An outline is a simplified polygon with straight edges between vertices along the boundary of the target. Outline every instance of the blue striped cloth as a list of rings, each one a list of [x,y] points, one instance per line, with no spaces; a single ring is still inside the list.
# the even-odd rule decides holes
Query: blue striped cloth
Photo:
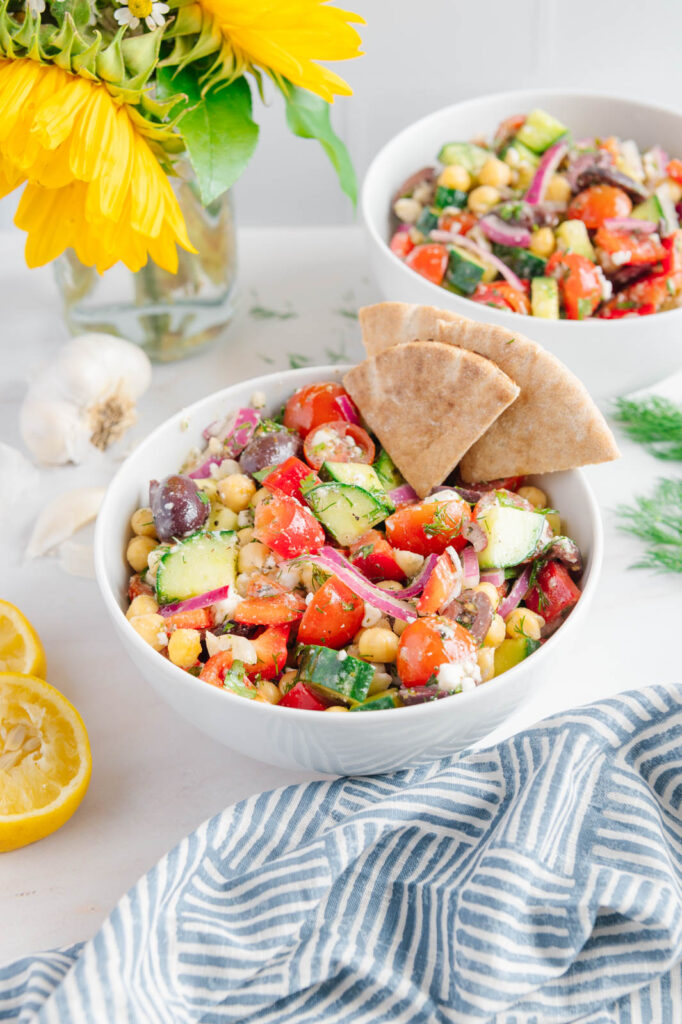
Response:
[[[25,958],[0,970],[0,1020],[39,1024],[191,1024],[318,1024],[436,1024],[580,1022],[587,1024],[678,1024],[682,1017],[682,687],[655,687],[556,716],[496,747],[385,777],[346,779],[287,788],[248,799],[208,821],[176,847],[125,896],[92,941],[62,951]]]

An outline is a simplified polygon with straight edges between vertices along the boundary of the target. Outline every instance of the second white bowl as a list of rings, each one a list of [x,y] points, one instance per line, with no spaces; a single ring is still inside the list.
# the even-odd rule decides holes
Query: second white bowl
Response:
[[[474,302],[436,286],[410,269],[388,248],[391,196],[409,174],[426,165],[435,165],[437,152],[445,141],[467,140],[480,135],[490,138],[502,118],[541,106],[569,126],[575,138],[614,135],[626,139],[633,138],[643,149],[658,143],[672,155],[682,155],[682,115],[672,110],[619,98],[566,91],[530,90],[485,96],[441,109],[407,127],[380,150],[367,172],[362,191],[362,213],[368,239],[372,271],[386,300],[420,303],[440,307],[477,320],[495,323],[533,338],[558,357],[583,381],[595,398],[603,400],[653,383],[682,366],[682,309],[618,320],[553,321],[510,313]]]

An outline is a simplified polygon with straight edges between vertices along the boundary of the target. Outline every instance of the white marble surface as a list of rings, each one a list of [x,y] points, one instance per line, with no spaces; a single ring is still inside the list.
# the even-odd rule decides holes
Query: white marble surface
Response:
[[[65,576],[53,558],[24,563],[20,552],[29,524],[29,515],[21,536],[4,537],[0,560],[0,595],[19,605],[39,629],[47,651],[50,680],[80,708],[90,733],[94,771],[89,791],[77,815],[55,835],[29,848],[0,856],[0,960],[89,937],[118,899],[166,850],[209,815],[257,791],[307,778],[244,759],[204,737],[162,705],[134,670],[114,638],[94,581]],[[290,352],[326,364],[332,352],[351,359],[360,355],[358,326],[347,311],[379,298],[369,280],[361,234],[357,228],[247,229],[241,235],[240,311],[228,338],[191,361],[156,368],[153,387],[142,405],[139,423],[130,436],[139,438],[181,406],[218,387],[249,376],[288,367]],[[612,509],[649,488],[667,468],[624,440],[622,461],[588,471],[603,509],[606,528],[605,570],[588,622],[548,676],[543,690],[494,737],[509,734],[557,710],[642,685],[679,679],[677,641],[682,603],[682,579],[627,569],[640,552],[636,542],[615,530]],[[19,235],[0,233],[0,439],[19,446],[18,409],[30,372],[65,336],[50,270],[28,272],[23,265]],[[105,482],[116,467],[114,458],[104,458],[99,465],[42,471],[39,501],[85,483]],[[248,312],[256,304],[298,314],[288,319],[259,320]],[[0,481],[0,501],[7,496],[6,481]]]

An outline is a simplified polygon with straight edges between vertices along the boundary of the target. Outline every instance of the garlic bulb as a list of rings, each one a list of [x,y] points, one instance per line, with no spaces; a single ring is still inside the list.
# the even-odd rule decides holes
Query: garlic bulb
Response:
[[[151,365],[147,356],[138,346],[111,335],[91,333],[79,336],[65,343],[53,361],[40,370],[31,383],[20,412],[20,427],[23,440],[34,456],[42,462],[51,464],[80,463],[94,449],[104,450],[122,435],[136,420],[135,401],[148,389],[151,379]]]

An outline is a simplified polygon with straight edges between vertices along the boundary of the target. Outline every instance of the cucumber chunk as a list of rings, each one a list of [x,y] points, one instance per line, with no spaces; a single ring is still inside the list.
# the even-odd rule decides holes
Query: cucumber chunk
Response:
[[[531,557],[536,548],[544,526],[545,519],[544,515],[510,506],[493,506],[479,516],[478,522],[488,534],[488,542],[486,547],[478,553],[479,566],[483,569],[494,568],[504,568],[517,565]]]
[[[354,705],[350,709],[351,712],[371,711],[392,709],[402,706],[402,701],[397,690],[388,690],[373,695],[362,702]]]
[[[516,139],[536,153],[541,154],[567,133],[568,129],[562,123],[542,109],[536,108],[529,113],[524,124],[517,134]]]
[[[453,246],[449,252],[448,266],[446,272],[446,282],[464,294],[473,294],[479,282],[491,279],[490,274],[491,269],[493,279],[496,271],[463,249]]]
[[[386,451],[382,449],[376,459],[373,467],[377,474],[383,487],[388,491],[392,490],[403,485],[405,481],[402,475],[399,471]]]
[[[502,151],[502,157],[509,166],[516,168],[525,165],[535,169],[539,165],[540,159],[535,153],[516,138],[509,143]]]
[[[462,209],[466,204],[468,196],[466,192],[457,189],[438,186],[436,192],[434,200],[434,206],[436,210],[441,210],[448,207],[453,208]]]
[[[323,480],[353,485],[378,496],[385,504],[393,506],[386,494],[384,487],[374,467],[366,464],[347,462],[324,462],[319,473]]]
[[[658,224],[659,220],[663,219],[663,209],[659,198],[655,193],[647,199],[633,208],[631,212],[630,216],[634,218],[651,221]]]
[[[431,230],[437,228],[439,216],[438,212],[425,206],[415,224],[415,228],[427,237]]]
[[[555,233],[559,249],[569,252],[573,252],[583,256],[594,262],[596,261],[596,254],[589,237],[586,225],[580,220],[566,220],[557,227]]]
[[[477,176],[485,163],[493,154],[488,150],[471,143],[461,142],[453,142],[444,144],[438,155],[438,160],[445,165],[451,165],[456,164],[463,167],[473,176]]]
[[[339,659],[339,654],[346,654],[323,646],[307,645],[301,651],[296,679],[310,686],[325,696],[359,703],[365,700],[374,675],[375,669],[371,664],[348,655]]]
[[[160,560],[156,575],[156,596],[160,605],[188,599],[225,586],[233,586],[237,575],[237,539],[234,531],[205,532],[201,530],[175,545]]]
[[[518,277],[528,279],[539,276],[544,276],[547,262],[543,257],[538,256],[526,249],[510,246],[505,246],[495,243],[492,250]]]
[[[540,642],[524,637],[504,639],[494,652],[494,675],[495,678],[521,662],[540,647]]]
[[[558,284],[555,278],[548,277],[534,277],[531,281],[531,311],[533,316],[549,319],[559,319],[560,315],[559,294]]]
[[[390,515],[394,508],[385,494],[371,493],[363,488],[355,485],[335,482],[320,484],[305,494],[306,500],[317,518],[341,546],[347,546]]]

